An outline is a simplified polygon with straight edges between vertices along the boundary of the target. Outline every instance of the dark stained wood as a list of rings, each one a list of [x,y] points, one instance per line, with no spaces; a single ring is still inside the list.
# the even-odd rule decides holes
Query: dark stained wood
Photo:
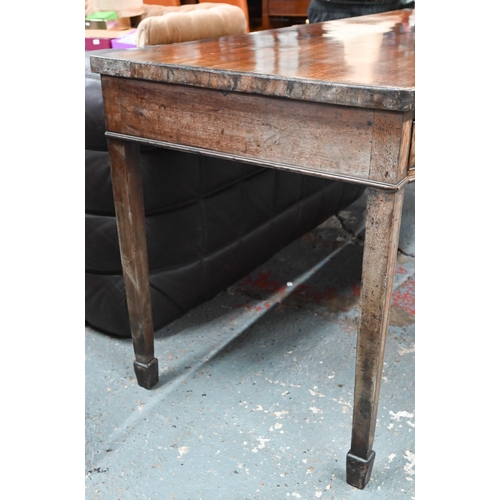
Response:
[[[347,465],[347,483],[362,489],[367,484],[375,456],[372,449],[374,437],[388,321],[398,244],[404,189],[393,192],[383,191],[369,187],[367,201],[366,227],[362,273],[362,283],[359,326],[356,353],[356,369],[351,448],[348,454]]]
[[[413,10],[407,9],[374,15],[307,25],[301,25],[215,39],[121,51],[116,49],[110,55],[91,56],[91,70],[102,74],[208,88],[359,107],[400,111],[414,110],[414,97],[415,83]]]
[[[154,353],[153,327],[149,283],[149,274],[146,241],[144,207],[140,172],[139,151],[139,145],[133,143],[117,141],[113,139],[108,139],[108,146],[110,157],[112,182],[122,265],[133,344],[136,358],[134,365],[139,385],[149,389],[158,382],[158,365]]]
[[[121,107],[119,106],[120,98],[120,82],[116,80],[110,79],[103,76],[101,78],[101,85],[103,97],[104,113],[105,116],[106,130],[116,130],[121,128]]]
[[[158,366],[154,355],[143,204],[138,163],[138,144],[143,143],[223,157],[330,178],[338,178],[369,186],[356,365],[356,374],[351,448],[347,456],[347,482],[363,489],[369,480],[375,457],[373,443],[405,183],[414,179],[415,133],[414,120],[414,26],[412,9],[319,24],[297,26],[241,36],[116,52],[91,58],[91,69],[102,74],[105,111],[116,209],[129,312],[136,356],[135,369],[140,384],[149,388],[158,380]]]
[[[346,457],[346,479],[349,484],[359,489],[364,489],[370,479],[375,459],[376,453],[372,450],[366,459],[361,458],[349,452]]]

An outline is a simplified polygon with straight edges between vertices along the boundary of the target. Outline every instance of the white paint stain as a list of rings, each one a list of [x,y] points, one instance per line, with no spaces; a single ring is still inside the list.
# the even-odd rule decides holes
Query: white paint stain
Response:
[[[389,463],[393,461],[393,460],[396,456],[396,454],[392,453],[391,456],[390,454],[388,458],[389,462]]]
[[[181,446],[183,447],[178,448],[179,456],[178,458],[180,458],[188,452],[190,451],[189,447],[185,446]]]
[[[348,401],[344,401],[343,398],[339,398],[341,399],[337,401],[338,403],[348,407],[351,408],[352,408],[352,404],[349,402]]]
[[[415,475],[415,454],[407,450],[404,456],[405,458],[408,462],[404,467],[405,472],[409,475],[411,476]]]
[[[398,349],[398,353],[402,356],[409,353],[415,352],[415,346],[408,348],[404,348]]]
[[[275,423],[274,428],[276,429],[280,429],[282,428],[282,424],[280,423]]]
[[[316,497],[319,498],[322,496],[322,492],[320,491],[316,491],[315,494]]]
[[[314,396],[324,397],[326,396],[316,391],[309,389],[310,394]]]
[[[412,418],[414,417],[414,413],[410,413],[406,411],[400,411],[396,413],[389,411],[390,416],[391,414],[391,418],[399,422],[402,417],[407,418]]]
[[[271,440],[261,437],[257,438],[257,439],[260,443],[260,444],[253,448],[252,451],[253,453],[257,453],[259,449],[263,449],[265,447],[265,443]]]
[[[406,411],[400,411],[396,413],[389,411],[392,420],[399,421],[397,422],[401,421],[401,418],[405,418],[409,419],[413,418],[415,414],[414,413],[410,413]],[[408,420],[407,423],[410,427],[415,428],[415,423]],[[389,424],[391,425],[387,428],[390,429],[393,427],[393,424]],[[402,427],[401,425],[398,427]]]
[[[265,380],[272,384],[278,384],[282,386],[285,386],[288,385],[283,382],[278,380],[276,381],[270,380],[272,379],[265,378]],[[289,387],[300,388],[301,386],[302,385],[294,384],[289,384],[288,383]],[[293,352],[292,350],[291,352]],[[295,361],[295,358],[294,359]]]
[[[284,410],[282,411],[274,412],[272,413],[275,417],[280,419],[283,418],[284,418],[284,416],[289,414],[290,412],[290,410]]]
[[[320,409],[315,407],[309,407],[310,410],[315,414],[319,414],[323,413],[323,410]]]

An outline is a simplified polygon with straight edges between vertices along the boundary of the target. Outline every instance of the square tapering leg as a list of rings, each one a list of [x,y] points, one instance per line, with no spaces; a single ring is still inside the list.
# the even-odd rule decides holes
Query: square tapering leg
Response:
[[[351,448],[347,456],[347,482],[355,487],[363,489],[369,481],[376,453],[372,449],[374,438],[387,330],[398,244],[404,190],[386,191],[370,187],[367,199],[366,228],[363,261],[360,313],[356,353],[356,368],[353,413]]]
[[[150,389],[158,382],[158,363],[154,355],[154,336],[149,281],[149,270],[147,252],[144,205],[140,169],[139,144],[108,138],[114,201],[116,214],[121,258],[126,291],[127,305],[136,360],[134,366],[139,386]]]

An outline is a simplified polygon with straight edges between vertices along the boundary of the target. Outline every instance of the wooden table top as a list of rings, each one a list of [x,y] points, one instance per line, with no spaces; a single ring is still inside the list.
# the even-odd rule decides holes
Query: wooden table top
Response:
[[[413,8],[385,13],[314,24],[306,24],[214,39],[125,50],[115,50],[108,55],[91,56],[91,71],[107,75],[216,89],[367,108],[406,111],[414,110],[415,94],[415,26]]]

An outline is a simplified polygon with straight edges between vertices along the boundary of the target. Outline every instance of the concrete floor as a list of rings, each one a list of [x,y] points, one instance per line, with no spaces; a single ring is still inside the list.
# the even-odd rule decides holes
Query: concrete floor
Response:
[[[415,499],[415,407],[414,403],[415,271],[415,186],[406,187],[403,218],[374,449],[377,454],[370,484],[361,492],[345,483],[345,457],[350,445],[355,351],[362,252],[365,197],[285,249],[241,281],[160,331],[156,337],[155,350],[160,366],[160,382],[151,392],[137,386],[132,366],[133,352],[131,341],[110,337],[86,328],[86,499],[264,500],[271,499]]]

